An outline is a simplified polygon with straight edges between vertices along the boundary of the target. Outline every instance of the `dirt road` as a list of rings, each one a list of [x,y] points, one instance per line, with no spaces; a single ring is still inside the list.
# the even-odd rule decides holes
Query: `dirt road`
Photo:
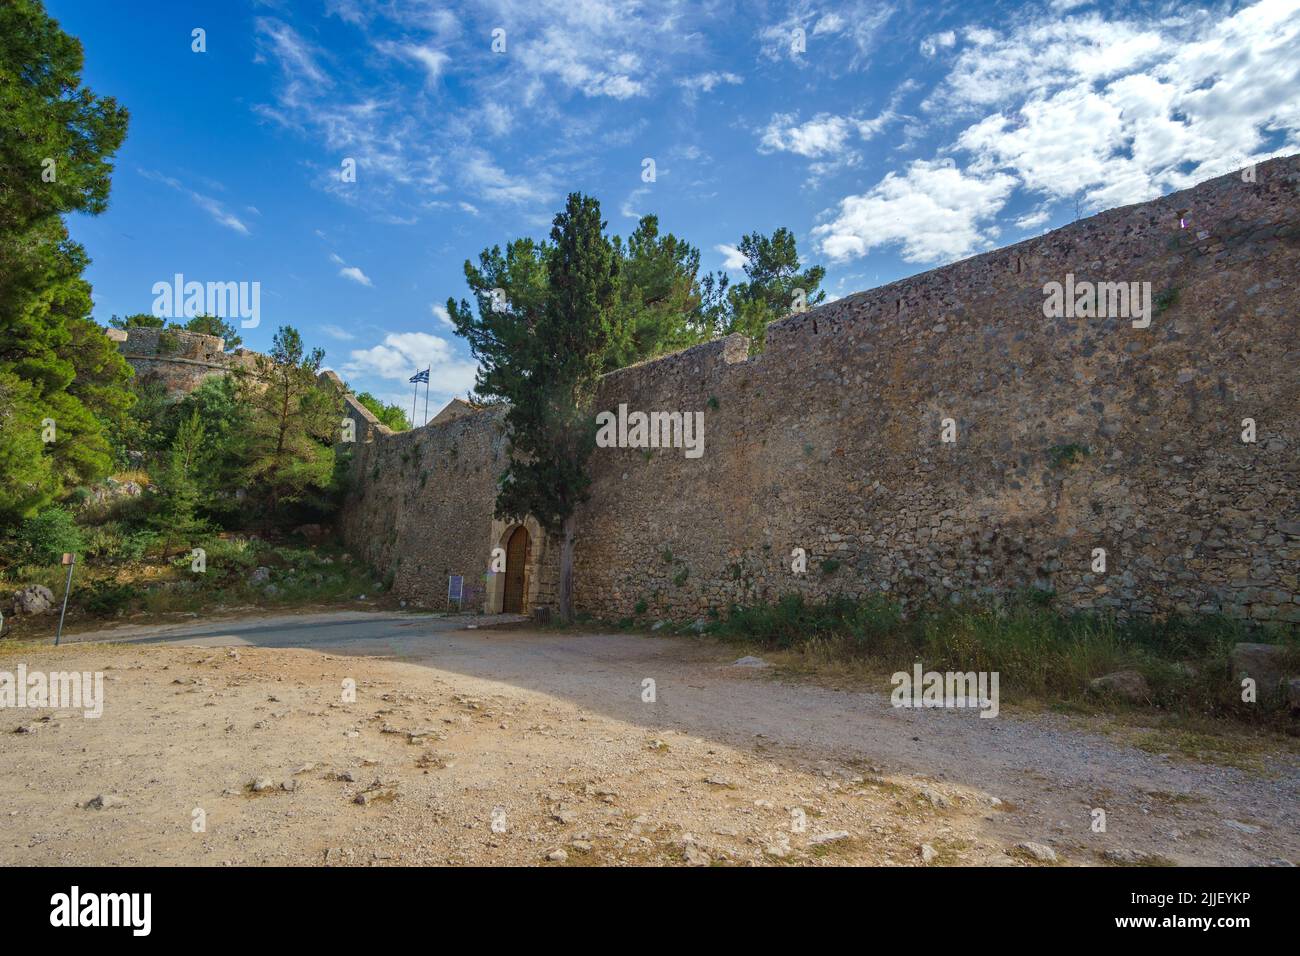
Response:
[[[0,709],[0,863],[41,864],[738,864],[1045,865],[1016,844],[1040,843],[1067,865],[1162,859],[1181,864],[1269,864],[1300,860],[1300,767],[1292,754],[1277,757],[1263,775],[1149,754],[1088,730],[1082,719],[1008,713],[988,721],[971,711],[897,710],[880,694],[846,692],[773,678],[768,670],[732,666],[737,650],[707,641],[643,636],[545,633],[514,627],[469,627],[470,619],[384,613],[343,612],[208,621],[76,635],[63,647],[0,646],[0,669],[104,671],[106,703],[98,720],[70,711]],[[1105,811],[1106,832],[1093,832],[1096,809]]]

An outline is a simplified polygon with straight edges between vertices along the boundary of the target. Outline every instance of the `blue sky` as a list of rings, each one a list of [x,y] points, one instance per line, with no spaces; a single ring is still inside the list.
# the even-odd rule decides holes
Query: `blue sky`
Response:
[[[261,325],[242,333],[249,348],[265,349],[278,325],[293,324],[354,387],[406,405],[414,369],[433,366],[431,412],[472,386],[474,361],[438,312],[448,296],[464,297],[463,260],[520,235],[544,236],[567,191],[598,196],[611,232],[627,235],[644,212],[701,248],[705,268],[740,270],[735,246],[742,234],[788,226],[806,260],[828,266],[827,291],[836,298],[1031,236],[1100,209],[1149,199],[1271,155],[1300,152],[1300,0],[1215,4],[899,2],[821,4],[584,0],[511,0],[446,4],[412,0],[214,0],[210,3],[47,0],[49,12],[86,47],[85,81],[131,110],[130,134],[118,157],[110,209],[98,218],[73,217],[69,227],[91,254],[96,319],[151,309],[153,284],[181,272],[188,280],[260,282]],[[356,183],[339,176],[346,159],[356,162]],[[206,52],[192,51],[195,28],[205,30]],[[641,180],[645,158],[655,160],[655,182]],[[493,52],[493,30],[504,30],[505,52]]]

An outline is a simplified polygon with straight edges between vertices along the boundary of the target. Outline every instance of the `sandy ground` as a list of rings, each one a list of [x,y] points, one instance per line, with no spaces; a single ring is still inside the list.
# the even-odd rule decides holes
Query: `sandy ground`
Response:
[[[98,720],[70,711],[0,709],[0,864],[392,865],[415,864],[1045,865],[1013,848],[1025,840],[1049,846],[1066,865],[1162,859],[1179,864],[1274,864],[1300,861],[1300,768],[1293,756],[1279,756],[1263,775],[1149,754],[1088,731],[1085,722],[1056,715],[978,717],[972,712],[892,709],[886,697],[773,679],[768,671],[732,666],[736,650],[707,641],[628,635],[541,633],[519,627],[469,627],[466,619],[343,611],[129,628],[73,637],[64,647],[0,646],[0,669],[104,671],[106,704]],[[1092,832],[1095,808],[1106,812],[1106,833]],[[355,681],[355,703],[344,700],[344,681]]]

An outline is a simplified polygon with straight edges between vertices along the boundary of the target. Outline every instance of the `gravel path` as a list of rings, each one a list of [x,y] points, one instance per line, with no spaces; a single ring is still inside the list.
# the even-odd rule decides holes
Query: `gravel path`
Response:
[[[731,666],[737,651],[708,641],[626,635],[540,633],[521,627],[468,627],[469,619],[387,613],[346,612],[198,621],[73,635],[65,648],[8,647],[0,651],[0,669],[104,669],[108,680],[105,714],[95,721],[68,712],[10,711],[0,733],[0,804],[10,823],[0,841],[0,863],[454,863],[1011,864],[1036,863],[1012,847],[1033,840],[1073,865],[1160,858],[1179,864],[1258,865],[1300,859],[1299,766],[1293,754],[1278,755],[1263,776],[1147,753],[1092,731],[1088,720],[1052,715],[977,717],[974,711],[894,710],[886,697],[776,679],[767,671]],[[89,810],[79,805],[102,793],[123,805]],[[340,700],[343,680],[356,681],[356,703]],[[206,831],[193,832],[194,809],[204,810]],[[1097,809],[1105,811],[1106,831],[1092,832]],[[260,777],[271,789],[248,789]]]

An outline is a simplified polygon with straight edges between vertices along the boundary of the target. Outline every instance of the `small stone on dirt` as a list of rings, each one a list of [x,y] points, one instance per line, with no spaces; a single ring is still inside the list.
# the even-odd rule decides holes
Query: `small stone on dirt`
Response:
[[[1027,841],[1015,845],[1015,849],[1039,861],[1052,863],[1057,862],[1058,858],[1056,853],[1052,848],[1040,843]]]
[[[710,856],[693,845],[688,845],[683,852],[683,858],[688,866],[708,866],[711,862]]]
[[[125,801],[115,795],[109,794],[100,794],[86,801],[82,806],[85,809],[92,809],[99,810],[125,806]]]
[[[1093,679],[1088,686],[1095,693],[1109,694],[1127,701],[1140,701],[1149,698],[1149,689],[1146,680],[1141,673],[1133,670],[1126,670],[1112,673]]]
[[[1261,832],[1261,827],[1244,823],[1231,819],[1222,821],[1224,826],[1247,834],[1256,834]]]

